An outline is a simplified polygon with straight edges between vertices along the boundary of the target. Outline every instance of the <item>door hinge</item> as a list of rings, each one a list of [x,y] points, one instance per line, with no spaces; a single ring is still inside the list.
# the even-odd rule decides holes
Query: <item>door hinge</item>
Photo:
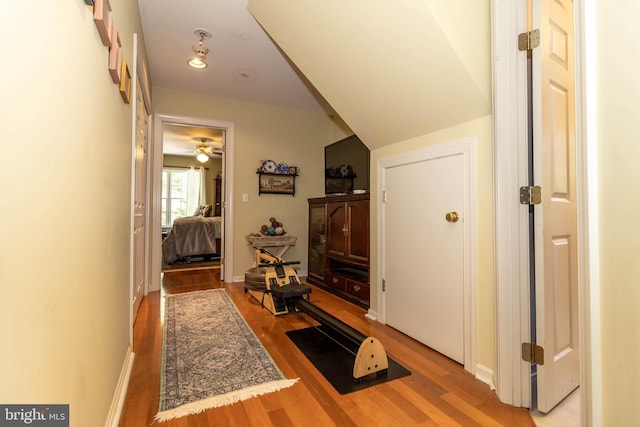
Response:
[[[386,290],[386,282],[384,278],[382,280],[382,291],[385,292]]]
[[[541,194],[541,186],[521,186],[520,189],[520,203],[526,205],[532,205],[541,204],[542,199]]]
[[[381,194],[381,197],[382,203],[386,203],[386,190],[383,190]]]
[[[519,51],[525,51],[532,50],[540,45],[540,30],[537,29],[535,30],[519,34],[518,37],[518,47]]]
[[[535,363],[539,365],[544,365],[544,351],[543,347],[530,343],[522,343],[522,360]]]

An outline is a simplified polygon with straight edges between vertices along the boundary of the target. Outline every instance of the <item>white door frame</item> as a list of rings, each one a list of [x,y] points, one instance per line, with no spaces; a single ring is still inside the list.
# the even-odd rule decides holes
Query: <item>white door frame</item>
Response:
[[[462,155],[464,160],[464,173],[465,193],[463,197],[464,201],[464,258],[463,262],[464,274],[463,292],[464,332],[464,369],[476,375],[477,340],[476,327],[476,294],[476,190],[476,149],[477,139],[471,138],[462,140],[379,159],[377,163],[377,188],[383,190],[385,186],[385,172],[387,168],[395,167],[451,155]],[[385,294],[382,290],[382,281],[385,276],[384,268],[385,260],[384,197],[378,197],[377,208],[377,234],[379,242],[376,255],[379,261],[377,265],[377,295],[378,307],[377,320],[386,325]],[[481,378],[484,382],[490,382],[486,378]]]
[[[527,143],[526,54],[517,50],[517,35],[526,30],[526,0],[511,2],[492,0],[493,81],[494,93],[494,138],[496,230],[496,392],[501,401],[517,406],[528,407],[531,399],[529,369],[521,359],[520,343],[530,341],[529,314],[529,279],[527,213],[519,204],[518,188],[527,183]],[[593,24],[589,19],[594,7],[590,0],[574,0],[575,20],[576,118],[578,210],[580,330],[581,386],[582,426],[600,425],[601,415],[600,401],[594,394],[598,387],[601,370],[598,303],[599,282],[597,278],[597,236],[595,227],[597,223],[596,146],[591,140],[596,135],[587,120],[593,100],[585,95],[593,93],[589,64],[594,60],[587,42],[593,42]]]
[[[234,208],[233,204],[234,172],[235,123],[231,122],[200,118],[169,115],[157,113],[154,116],[154,126],[152,159],[153,178],[150,188],[152,195],[152,245],[151,290],[160,290],[162,242],[161,235],[162,228],[160,219],[161,205],[161,182],[163,158],[162,152],[163,148],[163,129],[165,124],[180,124],[185,125],[218,128],[225,132],[225,156],[224,199],[226,205],[222,207],[224,214],[224,278],[220,278],[225,282],[233,282],[233,228]]]

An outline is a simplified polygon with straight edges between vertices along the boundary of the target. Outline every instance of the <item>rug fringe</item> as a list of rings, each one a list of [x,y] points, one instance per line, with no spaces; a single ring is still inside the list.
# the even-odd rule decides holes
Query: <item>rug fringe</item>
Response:
[[[273,381],[246,388],[225,394],[204,399],[186,404],[170,410],[158,412],[155,417],[155,421],[162,422],[181,417],[199,413],[208,409],[228,405],[254,397],[266,394],[287,388],[296,383],[300,379],[289,379]]]

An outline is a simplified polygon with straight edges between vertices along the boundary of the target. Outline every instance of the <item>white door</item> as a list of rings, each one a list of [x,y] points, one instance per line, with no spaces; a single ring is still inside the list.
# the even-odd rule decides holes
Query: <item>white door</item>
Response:
[[[383,239],[384,250],[383,261],[385,323],[399,330],[441,353],[460,363],[464,363],[465,346],[464,329],[464,266],[465,170],[463,154],[455,154],[389,167],[384,170]],[[455,212],[460,219],[456,222],[451,217],[447,221],[447,214]]]
[[[538,409],[542,412],[548,412],[579,385],[578,277],[577,252],[576,160],[574,102],[573,24],[573,4],[571,0],[539,0],[539,15],[534,14],[534,24],[539,21],[540,37],[540,47],[533,50],[534,182],[542,187],[542,203],[534,208],[535,233],[536,343],[544,348],[544,364],[537,366]]]
[[[133,272],[132,313],[132,320],[134,322],[144,293],[146,256],[147,250],[145,234],[146,228],[145,220],[147,187],[146,189],[147,166],[148,128],[148,113],[143,99],[142,90],[136,90],[136,118],[135,151],[134,216],[133,232],[134,234],[133,252],[134,261]],[[142,87],[138,84],[138,88]]]

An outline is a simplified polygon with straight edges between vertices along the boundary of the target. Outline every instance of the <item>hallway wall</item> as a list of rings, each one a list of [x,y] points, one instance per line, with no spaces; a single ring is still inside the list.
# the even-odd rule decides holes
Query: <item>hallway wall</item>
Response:
[[[3,349],[0,353],[0,401],[4,404],[70,404],[71,426],[104,426],[129,346],[130,279],[129,275],[131,212],[132,105],[125,104],[108,71],[108,50],[101,41],[94,23],[92,9],[82,1],[64,2],[38,2],[0,1],[0,54],[5,60],[0,70],[0,117],[3,141],[0,145],[2,195],[0,202],[0,339]],[[136,1],[111,0],[113,15],[122,43],[124,60],[132,65],[133,33],[141,31]]]
[[[597,365],[601,363],[601,377],[594,378],[594,390],[602,405],[602,426],[635,425],[640,418],[640,407],[637,403],[637,391],[640,375],[635,367],[640,350],[640,311],[637,306],[640,299],[640,224],[637,219],[640,208],[640,192],[637,184],[640,180],[638,130],[640,83],[637,77],[640,70],[640,43],[634,35],[640,18],[640,3],[625,1],[589,2],[594,11],[593,26],[585,28],[587,33],[593,35],[594,45],[590,45],[595,61],[595,68],[587,70],[595,85],[586,93],[594,115],[588,117],[589,128],[595,131],[589,135],[588,144],[597,149],[592,152],[596,159],[599,167],[591,172],[597,183],[597,212],[591,212],[596,223],[592,224],[599,235],[590,236],[593,255],[599,262],[599,276],[592,277],[591,294],[596,304],[596,311],[592,313],[601,329],[593,341],[595,351],[589,350]]]

